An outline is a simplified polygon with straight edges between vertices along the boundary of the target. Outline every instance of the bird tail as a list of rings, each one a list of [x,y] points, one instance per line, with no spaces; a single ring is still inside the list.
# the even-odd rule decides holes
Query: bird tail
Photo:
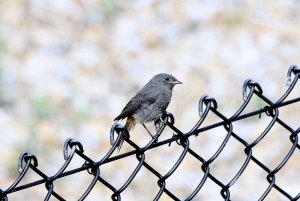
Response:
[[[128,117],[126,122],[125,126],[128,132],[122,132],[121,140],[120,141],[117,146],[118,147],[118,151],[120,151],[121,148],[124,141],[124,137],[129,137],[127,138],[131,137],[129,135],[129,131],[134,128],[134,118],[132,117]]]

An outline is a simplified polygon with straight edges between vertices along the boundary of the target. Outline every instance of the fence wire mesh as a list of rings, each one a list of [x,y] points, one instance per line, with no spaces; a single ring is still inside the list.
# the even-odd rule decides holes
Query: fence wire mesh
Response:
[[[287,98],[295,87],[300,76],[300,68],[296,66],[291,66],[287,72],[288,84],[286,92],[275,103],[265,97],[262,89],[258,83],[249,79],[244,82],[243,89],[244,102],[233,116],[227,117],[218,111],[217,101],[213,98],[208,96],[201,96],[198,107],[200,117],[198,121],[190,131],[184,132],[175,126],[174,121],[175,119],[171,113],[165,113],[162,118],[162,125],[157,133],[156,138],[151,140],[146,146],[142,147],[139,146],[129,138],[125,138],[125,142],[134,149],[128,152],[112,156],[116,151],[117,145],[121,138],[123,132],[128,132],[125,127],[117,123],[113,125],[110,132],[111,140],[113,143],[112,147],[102,159],[98,161],[93,160],[85,154],[82,144],[78,141],[72,138],[67,139],[64,144],[63,151],[65,161],[61,168],[54,175],[48,176],[43,171],[38,168],[38,160],[34,155],[28,152],[21,153],[19,158],[18,165],[19,174],[14,183],[10,185],[7,189],[0,188],[0,197],[2,201],[8,200],[13,193],[44,184],[47,191],[44,200],[56,199],[62,201],[67,199],[55,190],[55,184],[58,180],[62,180],[67,177],[85,171],[87,171],[93,178],[82,195],[78,200],[83,200],[88,197],[90,192],[95,188],[96,184],[100,184],[101,188],[107,188],[111,193],[111,200],[122,200],[122,194],[132,183],[141,169],[144,168],[150,172],[156,179],[158,190],[153,197],[153,200],[159,200],[163,196],[167,197],[171,200],[183,200],[176,195],[178,194],[167,187],[168,180],[179,168],[179,167],[186,158],[192,158],[200,164],[199,172],[202,172],[201,177],[195,178],[198,182],[194,189],[188,189],[191,193],[184,200],[196,200],[195,196],[200,193],[206,183],[212,182],[218,186],[221,200],[232,200],[231,194],[231,190],[252,162],[266,174],[265,182],[267,183],[266,187],[259,196],[259,200],[265,200],[272,190],[278,192],[287,200],[298,200],[300,197],[300,192],[296,195],[292,195],[286,190],[285,186],[279,185],[276,181],[276,176],[283,168],[294,154],[300,150],[300,146],[298,142],[298,135],[300,128],[294,129],[279,116],[279,108],[295,103],[300,101],[300,97],[287,100]],[[290,143],[287,154],[280,161],[275,168],[267,165],[254,154],[253,149],[271,132],[269,132],[275,124],[280,126],[289,133],[286,137]],[[245,160],[231,179],[226,182],[222,181],[211,170],[214,163],[228,144],[229,139],[232,139],[241,145]],[[131,156],[136,156],[137,164],[125,182],[119,187],[113,184],[101,175],[101,169],[104,164],[112,163],[121,160]],[[162,146],[171,146],[179,146],[181,152],[177,160],[167,173],[163,174],[152,165],[146,161],[147,152]],[[216,147],[213,155],[207,158],[190,146],[190,136],[197,136],[201,141],[201,134],[217,127],[224,130],[226,134],[220,146]],[[242,137],[234,128],[233,123],[255,116],[261,117],[264,113],[270,118],[270,122],[258,136],[255,140],[249,142]],[[265,106],[246,113],[245,109],[254,96],[263,101]],[[86,162],[77,168],[69,170],[67,168],[76,155],[80,157]],[[28,173],[32,171],[39,175],[39,179],[24,184],[20,184]],[[203,125],[207,118],[209,113],[216,115],[222,121],[204,126]],[[159,141],[159,137],[167,127],[174,133],[172,137]],[[295,186],[294,189],[300,189],[300,186]],[[257,132],[254,127],[252,132]],[[125,172],[130,170],[123,169]]]

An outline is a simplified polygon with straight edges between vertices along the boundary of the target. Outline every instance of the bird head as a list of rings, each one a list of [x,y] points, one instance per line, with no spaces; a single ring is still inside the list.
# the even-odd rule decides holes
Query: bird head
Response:
[[[162,85],[166,86],[171,89],[177,84],[182,84],[182,82],[178,81],[175,77],[169,74],[164,73],[160,73],[162,74],[159,74],[153,77],[152,80],[154,80],[156,82],[160,83]]]

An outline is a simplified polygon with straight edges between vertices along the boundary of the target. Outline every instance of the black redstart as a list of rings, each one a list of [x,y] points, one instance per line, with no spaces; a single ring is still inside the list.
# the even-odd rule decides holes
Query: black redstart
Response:
[[[173,87],[177,84],[183,84],[179,81],[173,76],[165,73],[160,74],[156,75],[135,95],[127,104],[122,111],[120,115],[115,118],[114,121],[122,119],[127,118],[125,126],[129,132],[132,128],[133,129],[136,123],[141,123],[145,128],[149,134],[153,137],[149,131],[146,127],[144,123],[153,121],[155,122],[159,121],[162,115],[166,110],[171,100],[172,92]],[[119,151],[124,141],[123,137],[118,146]]]

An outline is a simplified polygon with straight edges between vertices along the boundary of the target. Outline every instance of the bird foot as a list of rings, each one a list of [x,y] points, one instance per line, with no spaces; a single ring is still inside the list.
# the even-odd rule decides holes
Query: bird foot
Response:
[[[179,135],[175,133],[174,132],[172,138],[180,137],[179,136]],[[169,142],[168,146],[170,147],[173,141],[172,141],[170,142]],[[176,139],[176,143],[179,145],[180,145],[178,141]]]
[[[153,143],[157,143],[158,141],[159,135],[158,134],[156,135],[152,138],[154,140]]]

